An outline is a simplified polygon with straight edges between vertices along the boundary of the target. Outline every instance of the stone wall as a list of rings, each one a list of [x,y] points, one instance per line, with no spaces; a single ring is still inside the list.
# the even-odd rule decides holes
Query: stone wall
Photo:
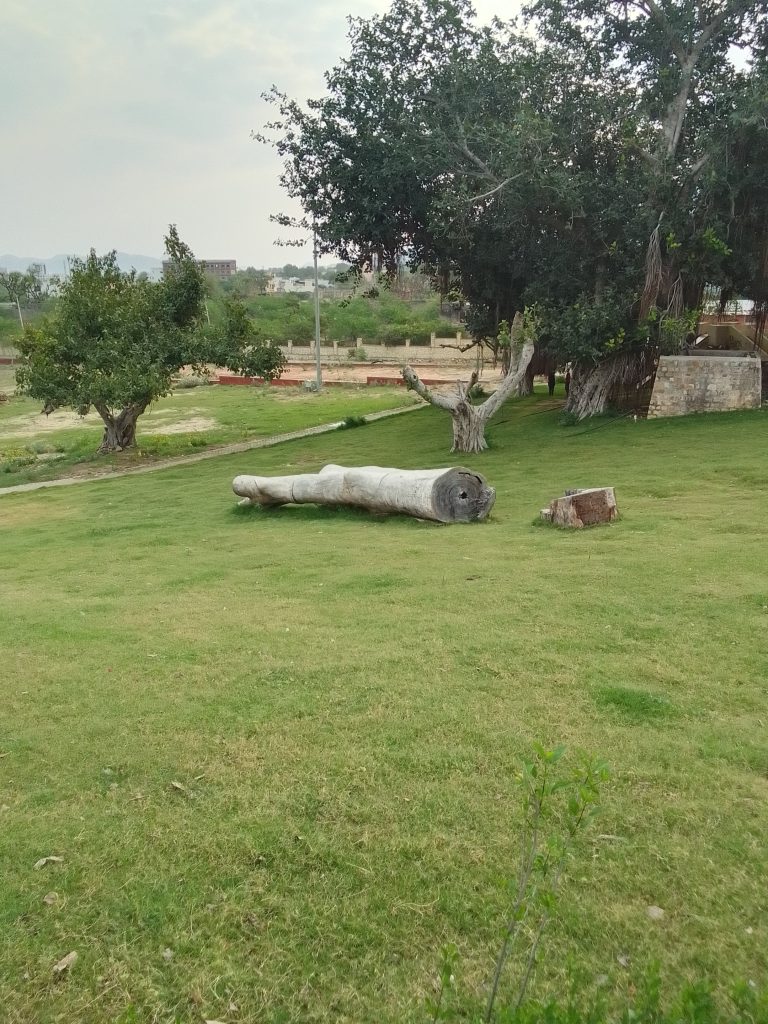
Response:
[[[416,345],[407,340],[401,344],[383,344],[361,338],[357,339],[357,348],[364,350],[367,361],[386,361],[401,365],[413,362],[420,364],[427,363],[453,364],[474,368],[478,359],[478,348],[467,348],[470,340],[458,333],[454,338],[441,338],[433,334],[429,345]],[[321,363],[330,365],[350,363],[350,352],[354,352],[355,348],[336,342],[323,342],[321,346]],[[314,361],[314,341],[302,344],[289,341],[279,347],[289,362]],[[491,363],[491,357],[486,353],[486,362]]]
[[[699,356],[664,356],[660,358],[648,412],[648,418],[683,415],[694,413],[728,411],[759,408],[761,403],[761,361],[755,357],[705,355]]]

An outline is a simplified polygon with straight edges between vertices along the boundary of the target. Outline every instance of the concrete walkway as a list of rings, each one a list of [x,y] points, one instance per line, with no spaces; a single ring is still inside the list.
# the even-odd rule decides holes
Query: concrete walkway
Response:
[[[28,492],[48,488],[68,486],[109,480],[182,466],[221,456],[273,446],[288,441],[333,432],[340,427],[342,421],[338,421],[296,431],[248,441],[213,447],[195,454],[157,461],[150,465],[81,477],[67,477],[51,480],[16,485],[0,489],[0,497],[7,494]],[[414,404],[407,406],[368,414],[364,417],[368,423],[424,408],[424,404]]]

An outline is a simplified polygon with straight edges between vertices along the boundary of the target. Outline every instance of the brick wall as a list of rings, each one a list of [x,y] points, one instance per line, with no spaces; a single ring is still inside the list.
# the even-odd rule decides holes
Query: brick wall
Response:
[[[756,408],[761,405],[761,361],[756,357],[722,356],[664,356],[660,358],[648,413],[649,418],[682,415],[693,413],[727,411]]]

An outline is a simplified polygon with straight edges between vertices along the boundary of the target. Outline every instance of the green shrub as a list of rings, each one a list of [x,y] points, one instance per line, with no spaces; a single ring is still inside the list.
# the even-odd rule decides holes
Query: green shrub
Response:
[[[368,421],[365,416],[347,415],[337,429],[349,429],[367,425]]]
[[[181,390],[192,389],[203,386],[211,385],[215,382],[209,377],[196,375],[197,376],[189,376],[181,377],[174,381],[174,390]]]

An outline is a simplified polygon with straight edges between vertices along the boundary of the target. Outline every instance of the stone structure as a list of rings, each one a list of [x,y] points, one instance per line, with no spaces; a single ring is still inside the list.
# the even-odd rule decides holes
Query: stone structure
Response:
[[[666,417],[705,412],[717,412],[759,408],[761,403],[761,360],[755,356],[713,354],[692,356],[660,356],[648,412],[648,418]]]

